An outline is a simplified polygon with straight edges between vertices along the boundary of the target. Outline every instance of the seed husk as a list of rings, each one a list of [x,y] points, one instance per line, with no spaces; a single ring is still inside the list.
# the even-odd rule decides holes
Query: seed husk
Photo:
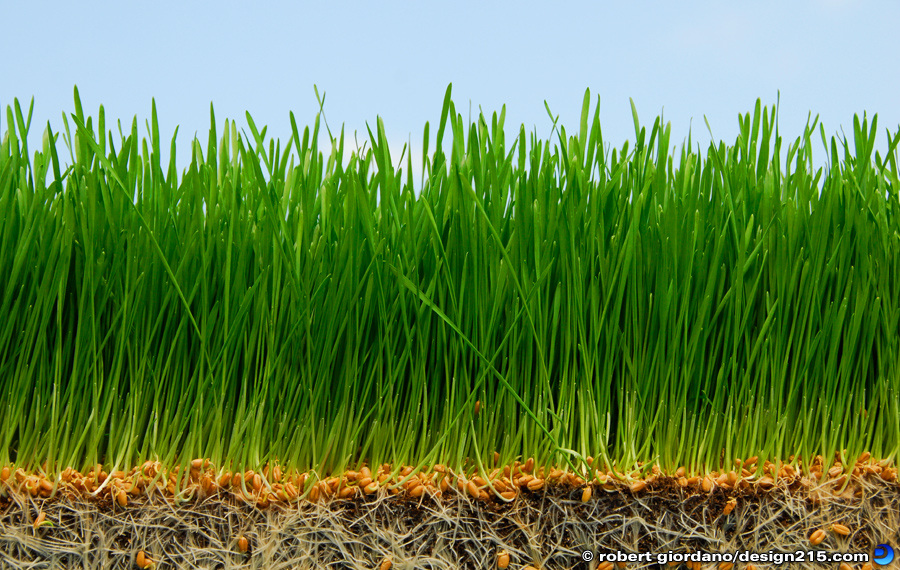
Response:
[[[733,511],[737,504],[737,499],[733,498],[726,503],[726,505],[723,510],[723,515],[727,515],[731,513]]]
[[[544,484],[544,480],[539,478],[535,478],[527,483],[527,488],[531,491],[537,491],[543,488]]]
[[[472,479],[466,485],[466,489],[469,495],[474,498],[478,498],[479,494],[479,490],[476,484]]]
[[[391,558],[387,557],[381,562],[380,566],[380,570],[390,570],[392,566],[392,562]]]
[[[638,480],[640,481],[635,481],[630,487],[631,492],[633,493],[637,493],[643,490],[646,486],[646,482],[642,480]]]
[[[846,526],[838,523],[832,524],[832,530],[837,534],[841,536],[848,536],[850,533],[850,529]]]
[[[809,539],[811,546],[816,546],[822,543],[825,539],[827,535],[825,531],[821,529],[818,529],[811,534]]]
[[[248,551],[249,547],[249,543],[248,539],[244,536],[241,536],[238,540],[238,548],[240,552],[245,553]]]
[[[591,498],[592,492],[591,487],[585,487],[582,492],[581,498],[581,502],[583,503],[587,503]]]
[[[522,469],[525,473],[530,473],[533,471],[534,467],[534,460],[533,458],[529,458],[525,463]]]
[[[501,551],[497,557],[497,567],[501,570],[505,570],[509,565],[510,561],[510,557],[509,553],[505,551]]]
[[[419,498],[424,494],[425,490],[425,486],[421,484],[417,484],[410,492],[410,496],[414,498]]]
[[[44,512],[42,510],[37,516],[33,522],[33,526],[35,529],[39,528],[44,521],[46,517]]]
[[[124,490],[118,489],[116,492],[116,500],[120,507],[126,507],[128,503],[127,495]]]

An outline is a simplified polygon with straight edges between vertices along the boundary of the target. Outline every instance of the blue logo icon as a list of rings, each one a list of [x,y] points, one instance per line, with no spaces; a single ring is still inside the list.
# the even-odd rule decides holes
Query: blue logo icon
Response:
[[[873,562],[880,566],[885,566],[891,563],[894,559],[894,551],[892,547],[886,544],[880,544],[875,547],[873,554]]]

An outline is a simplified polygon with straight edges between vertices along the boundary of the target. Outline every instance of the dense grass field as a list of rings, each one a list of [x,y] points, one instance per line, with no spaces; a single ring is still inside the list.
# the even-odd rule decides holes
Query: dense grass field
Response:
[[[31,111],[8,107],[0,154],[0,519],[0,567],[44,558],[82,565],[62,502],[78,504],[77,513],[133,513],[128,538],[145,545],[147,554],[108,538],[109,566],[304,567],[298,560],[369,560],[358,567],[404,558],[395,538],[387,550],[280,550],[237,535],[261,510],[304,511],[292,524],[323,525],[330,513],[368,507],[372,534],[400,511],[430,501],[444,509],[529,513],[539,520],[561,504],[576,510],[550,518],[600,523],[616,499],[638,518],[645,499],[663,520],[687,496],[705,496],[720,516],[746,516],[729,533],[786,513],[803,523],[740,536],[743,544],[788,546],[850,508],[807,503],[802,515],[787,506],[797,493],[856,501],[854,533],[833,535],[863,549],[889,538],[898,518],[895,462],[900,451],[900,131],[887,133],[888,153],[873,153],[878,118],[854,118],[852,140],[829,139],[816,119],[784,150],[775,109],[761,108],[742,116],[735,144],[695,148],[689,136],[677,152],[667,123],[643,127],[634,108],[635,141],[611,148],[587,91],[578,130],[557,129],[546,142],[522,128],[508,141],[502,111],[466,125],[447,88],[433,152],[426,123],[422,180],[414,180],[409,152],[390,153],[381,119],[368,133],[370,147],[345,159],[345,135],[327,131],[331,148],[317,149],[321,114],[302,133],[291,113],[292,138],[270,141],[247,113],[249,136],[227,120],[220,131],[211,105],[209,142],[191,141],[193,159],[187,169],[163,165],[155,105],[143,139],[136,117],[129,129],[108,130],[102,106],[96,120],[85,116],[75,89],[75,110],[56,131],[48,123],[40,150],[27,148]],[[547,568],[613,536],[624,549],[630,530],[602,524],[567,546],[526,548],[510,534],[452,534],[444,555],[408,556],[411,567],[476,567],[505,554]],[[221,539],[185,544],[186,530],[159,538],[166,510],[202,508],[242,514],[203,511]],[[440,537],[451,516],[402,511]],[[60,532],[53,549],[20,537]],[[104,537],[124,535],[110,522],[95,522]],[[696,546],[685,534],[653,545]],[[827,168],[813,170],[813,151],[826,153]],[[38,519],[44,506],[57,517],[54,528]],[[632,549],[650,538],[636,531]]]

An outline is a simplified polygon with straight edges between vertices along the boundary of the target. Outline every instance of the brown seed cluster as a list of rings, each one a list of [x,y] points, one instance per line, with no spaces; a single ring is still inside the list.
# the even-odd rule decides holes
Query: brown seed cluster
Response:
[[[870,478],[878,478],[886,482],[897,481],[897,469],[887,460],[878,462],[872,461],[869,453],[863,453],[852,467],[843,465],[840,459],[842,454],[836,453],[832,466],[826,471],[824,467],[825,461],[821,455],[816,456],[809,463],[791,456],[788,463],[766,461],[759,465],[757,456],[742,460],[735,460],[735,468],[728,471],[713,471],[703,477],[696,476],[687,478],[685,468],[681,467],[674,473],[679,485],[686,488],[690,487],[709,493],[718,487],[726,490],[733,489],[747,490],[754,485],[763,490],[769,490],[776,487],[782,482],[789,484],[796,482],[807,488],[827,482],[835,487],[842,487],[848,480]]]
[[[295,471],[286,472],[275,462],[265,465],[261,471],[233,472],[218,468],[208,459],[194,459],[182,475],[178,466],[167,470],[157,461],[147,461],[127,472],[118,470],[108,473],[100,464],[84,473],[68,468],[54,478],[28,473],[20,468],[5,466],[0,469],[0,491],[9,488],[38,497],[48,497],[55,493],[108,497],[116,508],[128,508],[132,500],[154,493],[185,499],[230,495],[262,508],[277,504],[292,504],[301,501],[351,500],[380,495],[404,495],[416,500],[427,496],[437,499],[451,492],[475,501],[511,501],[522,494],[542,492],[549,487],[562,487],[580,491],[581,503],[590,503],[594,491],[625,491],[635,494],[652,492],[654,482],[663,475],[658,466],[638,463],[637,470],[621,472],[614,468],[602,469],[589,457],[590,472],[575,473],[537,465],[533,457],[500,467],[498,453],[493,453],[493,469],[486,473],[456,472],[439,463],[430,469],[415,471],[413,466],[368,465],[326,478]],[[861,478],[876,477],[887,482],[896,481],[896,468],[888,461],[873,462],[868,454],[863,454],[851,466],[840,463],[839,453],[827,469],[823,456],[818,456],[808,463],[790,456],[788,463],[759,462],[757,457],[734,461],[734,468],[688,477],[686,467],[679,467],[673,474],[679,486],[710,494],[716,488],[745,490],[755,486],[764,490],[796,482],[807,487],[827,483],[837,487]],[[738,505],[736,499],[730,499],[720,514],[729,515]],[[837,522],[830,528],[838,535],[847,536],[850,530]],[[859,489],[859,484],[847,486],[851,492]]]
[[[54,493],[108,497],[114,508],[129,508],[130,500],[154,493],[185,498],[232,495],[263,509],[270,505],[357,499],[374,495],[403,495],[418,500],[427,495],[435,500],[449,493],[474,501],[511,501],[523,494],[543,492],[548,487],[563,487],[580,492],[581,503],[590,503],[595,491],[642,493],[654,491],[653,483],[664,476],[658,466],[638,463],[636,471],[601,470],[591,457],[586,460],[592,471],[579,474],[537,465],[533,458],[499,467],[499,454],[494,453],[493,470],[487,473],[457,472],[441,464],[419,471],[408,465],[396,468],[388,463],[372,468],[368,465],[326,478],[295,471],[284,472],[277,463],[266,464],[260,472],[218,470],[209,459],[194,459],[182,476],[179,467],[165,469],[159,462],[147,461],[127,472],[118,470],[107,473],[100,464],[82,474],[69,467],[53,479],[10,466],[0,467],[0,494],[9,489],[36,497],[49,497]],[[687,477],[687,468],[681,466],[672,474],[680,486],[709,494],[715,489],[747,489],[754,485],[764,490],[781,484],[798,482],[807,487],[824,484],[853,486],[860,478],[877,478],[885,482],[896,482],[896,468],[888,461],[873,461],[867,453],[851,465],[842,465],[839,454],[827,469],[823,456],[817,456],[807,464],[791,456],[788,463],[757,462],[757,457],[735,461],[734,469]],[[813,529],[808,537],[811,547],[823,547],[831,532],[837,541],[852,534],[851,528],[839,522],[834,522],[826,528]],[[156,569],[156,562],[143,551],[138,551],[134,562],[141,569]],[[496,568],[506,570],[512,563],[510,552],[500,550],[496,554]],[[739,506],[738,499],[732,498],[724,504],[721,514],[728,517]],[[33,522],[35,530],[50,524],[43,511],[39,511]],[[236,541],[237,551],[247,553],[250,547],[248,538],[240,535]],[[604,562],[597,566],[598,570],[622,569],[626,566]],[[392,566],[391,558],[384,558],[379,570],[389,570]],[[687,569],[700,570],[700,563],[686,562]],[[717,566],[718,570],[734,570],[726,564]],[[846,563],[840,570],[848,570]]]
[[[817,546],[823,543],[828,538],[828,534],[825,529],[816,529],[809,535],[809,541],[812,546]],[[833,523],[830,527],[831,531],[836,535],[840,537],[845,537],[851,535],[851,529],[845,525],[838,523]]]
[[[119,508],[128,508],[131,499],[154,493],[186,499],[228,494],[241,498],[261,508],[280,503],[293,503],[298,501],[347,500],[384,493],[395,496],[404,493],[415,500],[426,495],[434,497],[456,490],[474,500],[494,500],[511,501],[521,493],[538,492],[550,484],[585,487],[581,496],[585,502],[591,497],[584,478],[556,469],[536,468],[534,459],[530,458],[523,463],[518,461],[509,466],[497,467],[483,476],[471,473],[455,473],[439,463],[429,471],[414,472],[413,466],[394,467],[386,463],[373,469],[366,464],[357,471],[350,470],[339,476],[317,479],[311,473],[285,472],[276,464],[266,465],[260,473],[252,470],[241,472],[218,470],[209,459],[196,459],[191,462],[187,473],[182,474],[179,467],[165,469],[159,462],[149,461],[126,472],[117,470],[109,473],[99,464],[84,474],[68,467],[55,479],[29,474],[20,468],[13,471],[8,465],[1,470],[2,485],[35,496],[48,497],[55,491],[69,495],[109,497]],[[498,462],[500,454],[494,454],[494,464]]]

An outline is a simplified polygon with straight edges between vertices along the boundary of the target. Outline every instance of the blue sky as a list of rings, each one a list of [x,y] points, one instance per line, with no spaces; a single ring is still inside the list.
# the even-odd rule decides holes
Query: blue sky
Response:
[[[710,137],[703,118],[706,114],[716,139],[732,144],[738,133],[737,113],[752,112],[757,97],[771,107],[780,91],[779,123],[784,147],[802,133],[810,111],[821,119],[829,136],[843,132],[852,140],[853,113],[879,113],[877,150],[886,151],[885,128],[895,132],[900,124],[900,3],[895,1],[797,0],[738,2],[467,2],[201,2],[161,0],[156,2],[33,1],[5,3],[0,46],[5,59],[0,72],[1,133],[7,129],[6,107],[17,96],[26,110],[32,95],[35,100],[29,145],[38,149],[47,120],[56,132],[63,129],[61,112],[74,113],[72,90],[77,83],[86,112],[95,117],[102,102],[110,129],[119,118],[127,131],[135,114],[143,137],[154,96],[165,142],[179,125],[177,161],[181,171],[190,161],[190,141],[196,133],[205,147],[209,126],[209,104],[214,102],[219,133],[226,116],[248,131],[243,113],[249,110],[258,126],[286,143],[290,133],[289,110],[294,112],[300,129],[313,123],[318,106],[313,85],[326,94],[325,115],[334,133],[344,124],[351,149],[354,130],[360,145],[367,139],[366,122],[374,128],[378,114],[383,118],[395,165],[404,142],[411,140],[418,187],[424,122],[431,121],[431,151],[447,83],[453,82],[453,98],[461,115],[475,119],[481,107],[487,117],[507,104],[506,128],[508,145],[522,124],[545,140],[552,130],[543,100],[572,134],[577,128],[585,88],[590,88],[593,105],[599,94],[604,141],[617,147],[635,139],[629,97],[634,99],[642,123],[649,128],[660,113],[672,124],[672,144],[680,147],[689,132],[705,153]],[[820,138],[814,137],[815,165],[825,165]]]

